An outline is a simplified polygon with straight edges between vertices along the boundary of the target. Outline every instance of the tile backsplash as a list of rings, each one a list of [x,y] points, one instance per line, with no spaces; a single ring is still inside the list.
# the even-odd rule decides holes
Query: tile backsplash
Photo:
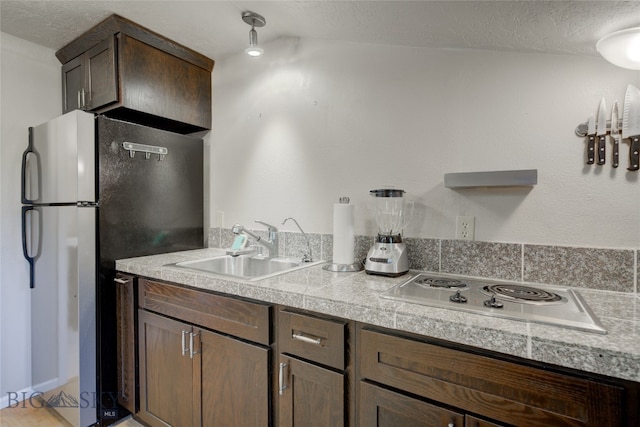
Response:
[[[440,252],[441,256],[440,271],[450,273],[471,276],[489,277],[515,281],[521,280],[521,262],[522,254],[521,245],[509,243],[498,243],[462,240],[440,240]]]
[[[543,283],[553,283],[561,285],[626,292],[635,292],[634,262],[636,257],[633,250],[608,249],[530,245],[524,245],[523,274],[524,281]]]
[[[640,249],[613,249],[542,245],[420,238],[407,237],[404,242],[408,245],[410,269],[478,277],[624,292],[637,293],[640,274]],[[280,256],[299,257],[308,252],[307,240],[301,233],[279,232]],[[333,235],[307,233],[314,260],[332,258],[333,246]],[[230,247],[235,237],[230,229],[211,228],[208,237],[209,247],[224,248]],[[355,258],[363,260],[374,241],[374,236],[356,236],[355,247]],[[259,235],[267,237],[266,232],[258,231]],[[256,243],[249,239],[249,245]]]

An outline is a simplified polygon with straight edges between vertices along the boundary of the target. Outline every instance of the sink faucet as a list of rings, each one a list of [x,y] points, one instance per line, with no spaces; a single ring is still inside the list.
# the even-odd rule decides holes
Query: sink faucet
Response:
[[[302,262],[311,262],[313,261],[312,252],[311,246],[309,238],[298,223],[293,217],[290,217],[285,219],[282,223],[283,226],[288,220],[292,220],[296,225],[306,240],[306,241],[308,248],[308,253],[303,254],[302,258]]]
[[[237,234],[244,233],[254,238],[256,242],[267,249],[268,253],[266,258],[273,258],[278,256],[279,249],[278,238],[278,234],[277,236],[278,229],[275,227],[262,221],[256,220],[255,222],[263,225],[267,227],[268,233],[268,240],[265,241],[262,237],[239,224],[234,224],[232,228],[232,233]]]

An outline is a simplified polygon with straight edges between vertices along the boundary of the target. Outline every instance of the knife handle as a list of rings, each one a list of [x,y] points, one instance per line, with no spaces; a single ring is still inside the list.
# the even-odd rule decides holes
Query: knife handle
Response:
[[[594,155],[595,139],[595,135],[588,135],[587,154],[587,164],[593,164],[594,162]]]
[[[606,160],[606,152],[605,147],[606,135],[601,135],[603,136],[599,136],[598,147],[597,154],[598,152],[598,157],[597,164],[600,165],[604,165]]]
[[[640,169],[640,136],[636,135],[631,137],[630,145],[629,158],[629,166],[626,170],[632,171],[636,171]]]
[[[612,137],[613,142],[612,161],[612,167],[616,169],[619,165],[619,141],[617,136]]]
[[[615,168],[617,168],[620,164],[620,145],[619,136],[617,135],[613,137],[612,136],[613,144],[613,149],[611,152],[611,166]]]

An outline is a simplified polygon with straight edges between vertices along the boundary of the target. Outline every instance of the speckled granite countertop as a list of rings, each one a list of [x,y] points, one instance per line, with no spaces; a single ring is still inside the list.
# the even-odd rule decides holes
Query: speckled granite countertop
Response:
[[[368,275],[364,272],[348,273],[335,273],[323,270],[320,264],[267,279],[251,282],[164,265],[225,254],[222,249],[202,249],[189,251],[120,260],[116,262],[116,268],[120,271],[244,297],[308,310],[389,328],[415,333],[543,362],[640,382],[640,297],[626,293],[577,289],[608,331],[607,336],[558,327],[505,319],[378,298],[380,293],[408,279],[407,275],[397,278],[390,278]]]

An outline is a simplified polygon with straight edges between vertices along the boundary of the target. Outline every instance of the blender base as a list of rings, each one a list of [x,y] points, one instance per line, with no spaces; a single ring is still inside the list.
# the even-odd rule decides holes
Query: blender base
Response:
[[[388,277],[399,277],[407,273],[408,271],[401,272],[397,273],[388,273],[376,271],[370,271],[365,269],[365,273],[371,275],[376,275]]]
[[[365,267],[366,274],[389,276],[387,277],[397,277],[409,272],[408,251],[405,243],[386,243],[376,242],[369,251],[366,258]]]

